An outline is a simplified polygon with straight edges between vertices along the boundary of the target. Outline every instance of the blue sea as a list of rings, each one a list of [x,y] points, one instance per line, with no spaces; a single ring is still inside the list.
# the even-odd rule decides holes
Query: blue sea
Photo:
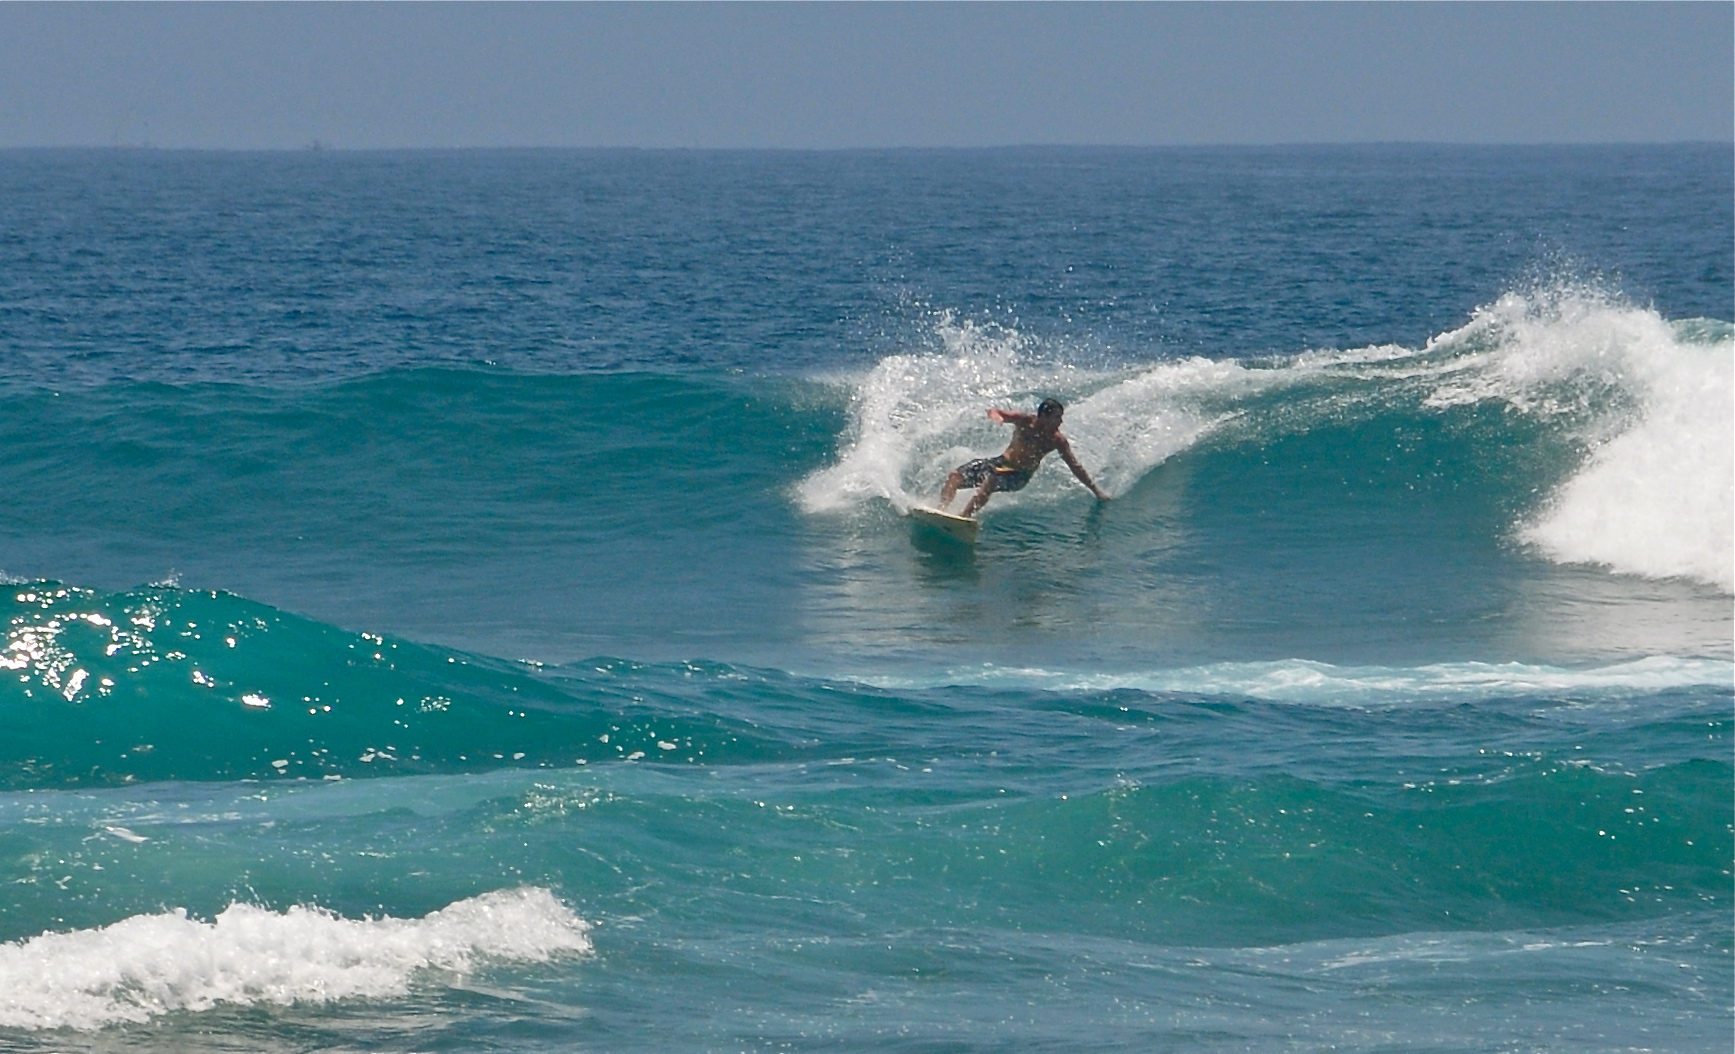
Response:
[[[1727,144],[1617,147],[1338,147],[830,152],[569,151],[208,153],[0,151],[0,1051],[1728,1052],[1735,1029],[1735,652],[1735,248],[1735,158]],[[1005,446],[987,408],[1031,409],[1044,396],[1066,402],[1065,434],[1112,500],[1098,502],[1052,457],[1025,490],[993,498],[974,548],[911,527],[953,466]]]

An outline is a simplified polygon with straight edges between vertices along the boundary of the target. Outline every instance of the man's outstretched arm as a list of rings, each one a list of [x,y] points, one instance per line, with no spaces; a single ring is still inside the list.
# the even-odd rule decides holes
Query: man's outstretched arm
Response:
[[[1069,443],[1061,439],[1056,448],[1061,457],[1078,480],[1086,486],[1098,500],[1110,500],[1110,495],[1103,491],[1094,483],[1085,469],[1073,453]]]

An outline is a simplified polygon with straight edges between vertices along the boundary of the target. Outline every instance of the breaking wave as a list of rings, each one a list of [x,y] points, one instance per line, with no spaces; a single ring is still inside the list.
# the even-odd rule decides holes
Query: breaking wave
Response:
[[[589,953],[588,926],[544,888],[499,890],[459,901],[419,919],[381,918],[347,919],[316,907],[295,906],[281,912],[236,902],[208,922],[190,917],[185,910],[134,916],[105,927],[39,936],[0,946],[0,1028],[91,1030],[123,1022],[142,1022],[173,1011],[205,1011],[222,1004],[317,1004],[346,999],[380,999],[406,995],[417,978],[438,972],[465,973],[489,961],[545,962],[556,956]]]
[[[1676,322],[1593,289],[1570,286],[1504,296],[1418,350],[1392,346],[1304,352],[1279,359],[1216,360],[1197,357],[1121,369],[1088,369],[1044,356],[1017,332],[948,320],[938,327],[940,350],[889,356],[852,384],[849,427],[836,462],[810,474],[797,487],[798,504],[809,514],[840,513],[882,498],[902,511],[934,491],[952,465],[999,449],[1007,434],[982,415],[986,405],[1024,405],[1051,394],[1067,401],[1066,427],[1081,458],[1110,493],[1124,493],[1155,467],[1199,447],[1265,442],[1279,435],[1375,416],[1437,417],[1497,405],[1519,428],[1538,428],[1578,453],[1563,478],[1539,466],[1534,507],[1512,526],[1512,536],[1558,564],[1598,564],[1617,572],[1657,578],[1685,577],[1735,593],[1735,325],[1703,319]],[[1000,508],[1080,494],[1063,472],[1048,472],[1021,493],[995,499]]]

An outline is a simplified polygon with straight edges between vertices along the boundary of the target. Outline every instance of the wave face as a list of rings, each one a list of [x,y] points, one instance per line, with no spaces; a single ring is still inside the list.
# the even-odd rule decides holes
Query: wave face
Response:
[[[0,786],[10,789],[119,785],[170,780],[296,780],[482,771],[503,767],[546,769],[615,761],[641,761],[703,766],[774,763],[911,749],[870,730],[899,712],[920,713],[956,687],[1006,692],[1011,699],[1125,691],[1154,697],[1344,707],[1486,703],[1507,697],[1610,700],[1677,692],[1718,694],[1735,682],[1735,666],[1727,660],[1653,658],[1588,669],[1469,663],[1403,668],[1342,668],[1301,660],[1111,673],[975,665],[908,676],[879,675],[866,682],[813,678],[717,663],[646,664],[604,658],[557,667],[499,660],[325,625],[234,596],[160,586],[108,596],[47,582],[11,587],[6,645],[0,652],[0,720],[10,731],[0,749]],[[812,726],[813,713],[845,707]]]
[[[1,762],[7,788],[242,778],[335,778],[392,773],[480,770],[506,765],[560,767],[619,757],[678,757],[687,762],[722,760],[745,730],[706,714],[694,719],[613,706],[632,695],[631,663],[609,662],[557,679],[538,675],[535,664],[506,662],[337,629],[236,597],[159,587],[107,596],[46,582],[13,589],[0,704],[9,733]],[[661,676],[664,695],[704,668],[684,668]],[[775,747],[765,743],[759,757],[775,756]]]
[[[850,437],[837,464],[806,477],[798,494],[809,512],[838,512],[879,497],[902,509],[927,498],[952,466],[997,445],[1001,430],[980,419],[984,404],[1025,406],[1052,392],[1069,400],[1067,420],[1079,454],[1110,493],[1126,494],[1158,466],[1194,448],[1261,448],[1287,435],[1379,423],[1399,434],[1444,422],[1465,448],[1456,459],[1490,461],[1485,445],[1526,443],[1555,463],[1575,455],[1581,462],[1513,533],[1560,563],[1591,563],[1629,574],[1690,578],[1735,593],[1735,491],[1735,327],[1711,319],[1669,324],[1656,314],[1583,288],[1556,288],[1529,295],[1509,294],[1419,350],[1390,346],[1239,362],[1197,358],[1128,370],[1089,371],[1034,355],[1017,333],[943,323],[944,353],[888,357],[860,382],[852,398]],[[1001,506],[1062,500],[1074,490],[1062,473],[1050,471],[1035,488],[997,499]],[[1484,406],[1521,419],[1492,426],[1460,412]],[[1474,478],[1475,462],[1456,484],[1485,491],[1502,480]],[[1547,467],[1523,482],[1550,483]],[[1392,457],[1389,449],[1346,454]]]
[[[601,653],[663,661],[720,655],[780,669],[868,676],[887,656],[940,671],[974,659],[1004,666],[1133,669],[1300,656],[1347,666],[1455,659],[1576,665],[1660,655],[1716,657],[1729,648],[1731,331],[1727,322],[1679,322],[1578,289],[1506,297],[1417,349],[1389,346],[1242,360],[1195,359],[1091,369],[1016,331],[948,321],[935,329],[936,349],[888,356],[864,374],[816,380],[638,375],[553,377],[418,370],[305,389],[146,385],[0,396],[11,460],[0,481],[33,500],[13,514],[12,573],[50,564],[117,587],[175,572],[335,621],[485,653],[566,662]],[[996,497],[976,556],[914,549],[895,511],[932,496],[951,465],[996,450],[1006,437],[981,415],[985,404],[1026,404],[1047,393],[1066,398],[1074,448],[1116,499],[1098,509],[1058,463],[1046,466],[1023,492]],[[961,608],[947,582],[969,582],[992,603]],[[1044,580],[1037,621],[1018,618]],[[65,435],[81,435],[75,458],[61,457]]]

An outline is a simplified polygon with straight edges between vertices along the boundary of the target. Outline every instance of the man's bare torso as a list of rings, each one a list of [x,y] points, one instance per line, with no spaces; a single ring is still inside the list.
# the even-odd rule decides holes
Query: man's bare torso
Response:
[[[990,407],[987,414],[992,421],[1014,426],[1012,440],[1001,455],[993,459],[976,459],[950,473],[940,492],[940,509],[947,508],[959,488],[967,483],[979,488],[964,509],[963,515],[968,518],[981,508],[997,490],[1016,491],[1025,487],[1047,453],[1058,451],[1074,475],[1100,500],[1107,500],[1108,495],[1096,486],[1072,452],[1067,440],[1059,431],[1063,410],[1058,400],[1046,399],[1039,407],[1036,415]]]
[[[1047,454],[1066,445],[1066,441],[1055,428],[1044,426],[1033,419],[1025,420],[1013,419],[1014,433],[1011,441],[1001,457],[1011,467],[1024,472],[1034,472]]]

